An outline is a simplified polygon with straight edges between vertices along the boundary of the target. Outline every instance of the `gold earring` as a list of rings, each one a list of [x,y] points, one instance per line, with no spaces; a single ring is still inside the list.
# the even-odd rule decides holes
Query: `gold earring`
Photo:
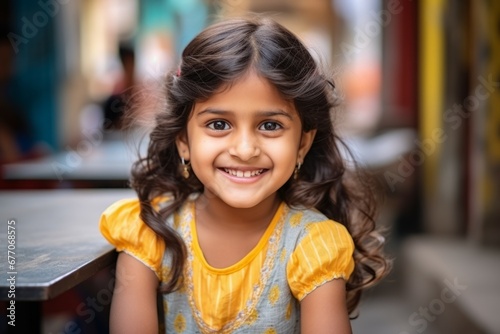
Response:
[[[189,168],[190,164],[188,163],[186,164],[184,159],[185,158],[181,157],[181,161],[183,168],[182,172],[182,176],[186,179],[188,179],[190,175],[189,170]]]
[[[298,175],[302,164],[299,162],[298,162],[294,171],[294,177],[293,175],[294,180],[298,179]]]

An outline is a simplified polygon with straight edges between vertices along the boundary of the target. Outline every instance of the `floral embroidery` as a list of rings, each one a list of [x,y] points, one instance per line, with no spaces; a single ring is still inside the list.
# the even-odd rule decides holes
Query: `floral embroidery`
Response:
[[[160,272],[161,277],[161,281],[163,282],[167,282],[170,276],[170,272],[171,272],[169,267],[165,265],[164,264],[161,268],[161,274]]]
[[[180,220],[180,218],[177,212],[174,213],[173,226],[176,230],[177,229],[179,228]]]
[[[180,278],[179,276],[178,286],[177,284],[178,288],[179,286],[178,291],[181,293],[185,293],[186,291],[186,285],[184,283],[184,278],[182,275]]]
[[[190,231],[190,227],[194,217],[194,202],[191,202],[185,206],[185,210],[182,214],[183,225],[181,231],[184,240],[188,250],[184,269],[185,287],[188,291],[187,296],[194,318],[199,328],[202,333],[231,333],[246,322],[256,308],[258,302],[266,286],[272,271],[280,243],[281,236],[285,220],[288,214],[288,207],[284,206],[275,229],[269,239],[269,244],[263,265],[260,274],[260,280],[254,286],[249,299],[244,307],[233,320],[229,321],[220,329],[215,329],[206,324],[202,316],[201,311],[197,308],[192,291],[194,290],[193,275],[191,268],[194,257],[192,250],[192,245],[193,241]]]
[[[163,303],[163,308],[164,314],[168,313],[168,303],[164,298]]]
[[[289,320],[291,316],[292,312],[292,300],[288,303],[285,316],[286,321],[287,320]]]
[[[311,231],[314,227],[315,229],[315,223],[309,223],[305,225],[304,228],[308,233],[311,233]]]
[[[174,329],[177,333],[181,333],[185,331],[186,327],[186,320],[184,316],[180,313],[176,316],[176,317],[174,321]]]
[[[278,332],[297,333],[298,329],[296,320],[297,314],[296,302],[290,294],[286,281],[276,284],[275,277],[277,270],[283,270],[298,237],[297,233],[301,233],[302,228],[298,229],[288,225],[291,216],[300,217],[284,204],[278,213],[276,225],[263,252],[259,275],[255,283],[251,288],[242,307],[221,327],[211,327],[203,318],[193,291],[194,283],[193,276],[196,276],[192,269],[193,261],[197,261],[195,255],[191,229],[194,225],[194,201],[187,201],[176,214],[169,217],[168,224],[178,226],[177,231],[182,237],[185,242],[187,251],[186,265],[182,276],[183,280],[182,290],[163,296],[165,316],[165,325],[168,333],[189,333],[193,332],[210,334],[249,333],[277,334]],[[274,310],[278,311],[276,322],[267,322],[269,315],[260,313],[270,309],[271,300],[275,300]],[[164,266],[171,267],[170,256],[164,256],[162,270]],[[292,234],[285,238],[285,231]],[[300,219],[305,219],[305,213]],[[298,222],[300,227],[303,222]]]
[[[280,293],[279,287],[276,285],[274,285],[270,290],[269,296],[269,300],[272,305],[273,305],[278,301]]]
[[[257,310],[254,309],[250,314],[246,320],[246,324],[250,325],[254,323],[258,318],[258,314]]]
[[[296,212],[298,213],[293,214],[289,221],[290,225],[293,227],[295,227],[299,225],[302,219],[303,213],[301,212]]]
[[[280,262],[283,263],[285,261],[287,252],[285,248],[283,248],[283,249],[280,256]]]

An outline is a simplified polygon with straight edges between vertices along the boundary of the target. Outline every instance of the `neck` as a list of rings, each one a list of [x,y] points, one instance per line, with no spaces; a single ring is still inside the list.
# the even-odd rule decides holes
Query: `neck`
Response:
[[[277,195],[271,196],[260,203],[256,206],[251,208],[235,208],[228,205],[216,196],[208,196],[204,193],[197,198],[196,203],[196,212],[197,222],[207,225],[209,224],[213,228],[220,228],[226,231],[232,230],[235,231],[253,231],[267,228],[279,207],[280,201]]]

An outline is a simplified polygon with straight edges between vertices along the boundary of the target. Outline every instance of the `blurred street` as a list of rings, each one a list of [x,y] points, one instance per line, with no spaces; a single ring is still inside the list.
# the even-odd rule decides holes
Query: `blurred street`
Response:
[[[340,104],[334,111],[334,125],[363,171],[373,178],[379,200],[378,226],[385,232],[387,254],[394,260],[390,277],[364,294],[357,319],[352,321],[354,334],[500,334],[500,111],[500,1],[477,0],[186,0],[7,0],[0,3],[0,191],[5,198],[17,192],[45,199],[44,192],[59,192],[62,201],[70,193],[94,199],[102,191],[129,191],[130,167],[145,151],[156,114],[165,105],[163,82],[166,72],[177,70],[182,49],[203,28],[219,19],[249,15],[270,16],[287,27],[303,40],[328,77],[333,81]],[[103,265],[66,292],[37,301],[36,309],[42,333],[70,333],[76,327],[83,333],[108,333],[109,301],[93,309],[86,303],[114,283],[113,269]],[[37,199],[25,213],[25,203],[11,204],[2,213],[1,247],[7,239],[7,221],[12,218],[10,211],[30,214],[30,210],[44,210]],[[53,210],[43,217],[48,222],[69,210]],[[0,315],[7,315],[7,296],[0,297]],[[0,333],[7,332],[7,324],[0,323]],[[2,275],[6,262],[2,254]]]

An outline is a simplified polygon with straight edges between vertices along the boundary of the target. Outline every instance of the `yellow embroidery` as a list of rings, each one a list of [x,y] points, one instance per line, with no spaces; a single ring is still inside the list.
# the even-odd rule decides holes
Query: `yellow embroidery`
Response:
[[[160,275],[162,283],[167,283],[171,276],[171,268],[165,265],[161,267]],[[178,281],[179,291],[180,292],[185,292],[185,287],[183,283],[183,277],[181,276]]]
[[[182,293],[185,293],[186,291],[186,287],[184,283],[184,279],[182,275],[181,277],[179,277],[178,285],[176,286],[180,286],[179,287],[178,291]]]
[[[250,325],[254,323],[257,320],[258,316],[258,312],[254,309],[249,316],[246,321],[246,323]]]
[[[277,334],[276,330],[273,328],[269,328],[262,334]]]
[[[163,300],[163,308],[164,314],[167,314],[168,312],[168,302],[165,300]]]
[[[303,214],[302,212],[297,212],[290,218],[289,222],[292,227],[295,227],[301,222]]]
[[[170,276],[170,268],[167,266],[165,265],[161,267],[161,278],[162,282],[167,282]]]
[[[283,249],[280,256],[280,262],[284,263],[283,262],[285,261],[286,257],[286,249]]]
[[[287,207],[283,205],[283,210],[280,214],[279,220],[276,225],[275,229],[269,238],[269,244],[264,262],[261,269],[259,282],[255,285],[252,293],[243,310],[232,320],[225,324],[222,328],[217,331],[219,333],[231,333],[245,323],[255,308],[259,300],[271,274],[275,259],[278,259],[278,248],[285,222],[285,218],[288,216]],[[189,229],[194,219],[194,202],[190,202],[185,208],[181,216],[182,225],[181,234],[188,249],[192,249],[192,236]],[[202,334],[203,333],[213,333],[214,329],[207,325],[202,316],[201,312],[196,306],[193,293],[187,292],[188,301],[193,311],[193,316]],[[188,252],[184,269],[184,288],[188,291],[193,291],[193,272],[188,269],[192,267],[193,256],[192,252]],[[273,328],[269,334],[276,333]],[[278,291],[277,300],[279,296],[279,288]]]
[[[305,225],[305,230],[309,233],[311,232],[311,228],[312,229],[317,225],[314,223],[309,223]]]
[[[174,212],[173,226],[176,230],[177,229],[179,228],[180,220],[182,218],[180,218],[178,213],[176,212]]]
[[[289,320],[291,316],[292,312],[292,301],[290,301],[287,306],[287,308],[285,316],[286,320]]]
[[[181,333],[185,331],[186,327],[186,320],[184,316],[180,313],[176,316],[176,317],[174,321],[174,329],[177,333]]]
[[[269,300],[273,306],[278,300],[280,295],[280,291],[278,286],[276,285],[274,285],[270,290],[269,296]]]

